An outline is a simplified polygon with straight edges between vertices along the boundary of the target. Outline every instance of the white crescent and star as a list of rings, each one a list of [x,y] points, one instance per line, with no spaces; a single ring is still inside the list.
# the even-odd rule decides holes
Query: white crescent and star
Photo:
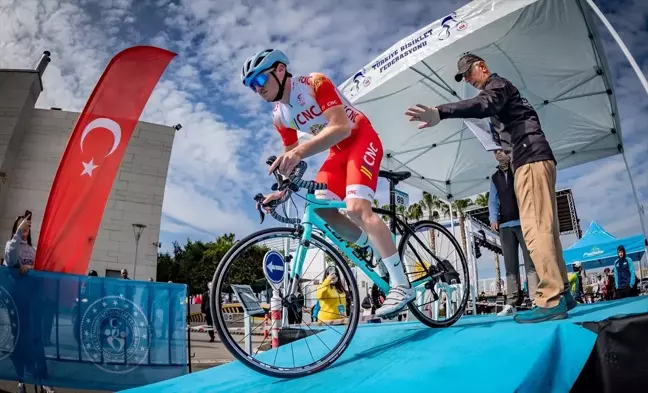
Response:
[[[105,118],[97,118],[89,123],[84,129],[81,136],[80,145],[81,150],[83,153],[83,144],[86,137],[93,129],[102,128],[109,130],[113,135],[113,144],[109,152],[104,156],[106,157],[110,156],[116,149],[119,145],[121,140],[121,129],[118,123],[111,119]],[[99,166],[94,164],[94,157],[88,163],[82,162],[84,168],[81,174],[81,176],[85,175],[92,176],[92,171]]]

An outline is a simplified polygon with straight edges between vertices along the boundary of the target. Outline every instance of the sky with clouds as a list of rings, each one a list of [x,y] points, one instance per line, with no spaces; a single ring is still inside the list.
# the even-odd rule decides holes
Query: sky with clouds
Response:
[[[295,0],[222,1],[210,0],[78,0],[0,0],[0,68],[33,68],[43,50],[50,50],[52,59],[44,75],[44,90],[37,103],[37,107],[80,111],[110,58],[127,47],[144,44],[159,46],[178,53],[153,93],[142,116],[142,120],[168,125],[183,124],[174,142],[164,202],[160,240],[166,250],[176,240],[183,244],[186,238],[208,240],[230,231],[241,237],[260,227],[252,199],[254,194],[266,191],[272,181],[266,174],[265,158],[281,150],[280,140],[272,127],[270,116],[271,106],[242,86],[239,77],[240,64],[253,52],[268,47],[277,47],[289,54],[293,73],[324,72],[338,85],[395,42],[420,28],[466,4],[465,0],[436,0],[432,8],[429,1],[370,0],[318,2],[302,2]],[[558,188],[572,188],[583,231],[594,219],[617,237],[639,234],[641,230],[632,191],[621,155],[559,171]],[[602,35],[614,78],[625,147],[642,204],[648,204],[648,139],[645,135],[648,122],[648,99],[636,76],[608,33]],[[641,0],[595,0],[622,38],[644,72],[648,75],[648,2]],[[388,203],[386,183],[380,180],[378,198],[381,203]],[[412,202],[420,198],[420,191],[404,186]],[[323,156],[310,161],[309,175],[313,175]],[[567,247],[577,239],[568,235],[562,240]],[[262,226],[275,225],[270,219]],[[492,275],[486,270],[480,277]]]

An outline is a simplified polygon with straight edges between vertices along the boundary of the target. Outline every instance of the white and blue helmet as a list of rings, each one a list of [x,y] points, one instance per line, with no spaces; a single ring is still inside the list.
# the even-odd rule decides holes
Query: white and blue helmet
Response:
[[[288,58],[282,51],[273,49],[267,49],[262,51],[261,51],[254,54],[245,61],[241,70],[241,79],[244,85],[248,86],[251,80],[260,73],[272,67],[277,61],[286,65],[290,64]]]

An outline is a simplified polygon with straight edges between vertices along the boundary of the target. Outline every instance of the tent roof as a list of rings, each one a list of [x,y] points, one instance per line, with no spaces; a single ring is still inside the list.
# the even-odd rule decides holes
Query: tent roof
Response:
[[[595,222],[592,222],[585,234],[579,241],[563,251],[563,255],[567,265],[570,265],[576,262],[584,263],[586,269],[590,268],[600,267],[612,264],[617,258],[617,247],[622,244],[626,250],[626,255],[636,261],[640,260],[645,252],[644,241],[644,235],[637,235],[619,239],[610,234],[603,228]]]
[[[409,122],[404,114],[407,108],[416,104],[437,105],[475,96],[478,92],[467,83],[455,83],[456,62],[462,54],[469,51],[483,57],[491,70],[510,80],[538,111],[544,131],[552,147],[560,168],[565,168],[617,154],[620,134],[614,93],[605,59],[599,55],[600,43],[588,6],[580,0],[475,0],[448,16],[432,23],[395,44],[338,87],[357,107],[367,115],[379,133],[386,153],[382,163],[383,169],[408,170],[414,175],[406,183],[448,200],[463,198],[488,190],[488,182],[496,164],[492,153],[486,151],[461,119],[449,119],[430,129],[418,130],[415,124]]]
[[[574,249],[584,247],[589,247],[600,244],[616,240],[616,238],[603,229],[601,226],[594,221],[592,221],[589,227],[581,239],[580,239],[569,247],[568,249]]]

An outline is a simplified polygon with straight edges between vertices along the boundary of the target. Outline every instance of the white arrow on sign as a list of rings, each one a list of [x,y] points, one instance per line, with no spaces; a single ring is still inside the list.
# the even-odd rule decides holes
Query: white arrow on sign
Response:
[[[270,272],[274,272],[275,270],[280,271],[284,271],[284,266],[282,265],[275,265],[271,263],[269,263],[267,268]]]

